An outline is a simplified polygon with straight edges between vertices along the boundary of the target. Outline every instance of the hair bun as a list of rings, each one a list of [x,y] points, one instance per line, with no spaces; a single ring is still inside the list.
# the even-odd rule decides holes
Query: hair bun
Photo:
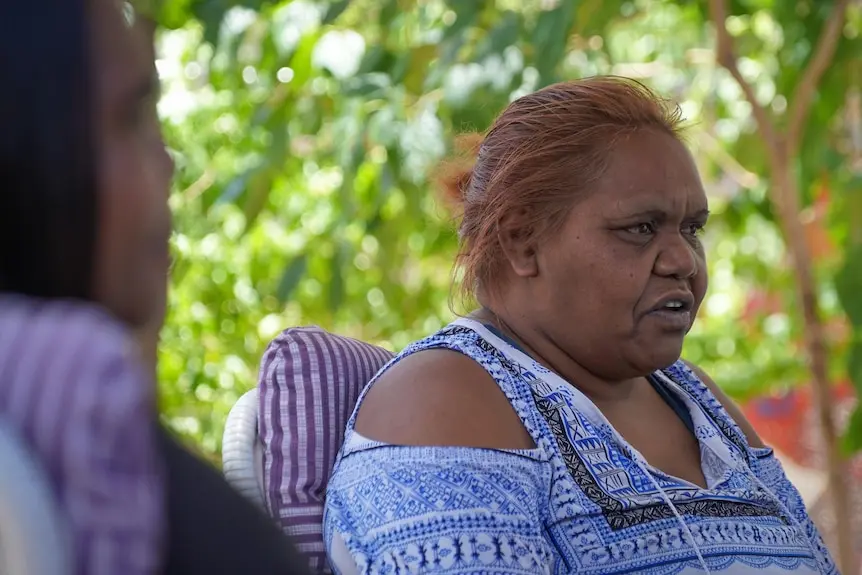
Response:
[[[458,136],[455,140],[455,153],[448,159],[442,163],[437,173],[436,182],[440,192],[447,203],[460,207],[464,204],[471,180],[475,163],[483,139],[482,134],[470,133]]]

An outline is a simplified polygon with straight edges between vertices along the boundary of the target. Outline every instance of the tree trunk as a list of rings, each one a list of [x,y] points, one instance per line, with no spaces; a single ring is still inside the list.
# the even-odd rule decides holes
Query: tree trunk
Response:
[[[838,429],[834,418],[832,392],[828,374],[828,355],[824,327],[819,311],[816,282],[811,258],[799,216],[799,191],[791,166],[791,159],[784,148],[779,155],[778,164],[774,166],[771,182],[775,189],[776,196],[784,200],[775,202],[781,226],[791,254],[798,296],[804,321],[805,341],[811,374],[818,422],[822,435],[822,443],[826,457],[828,480],[828,490],[835,519],[837,550],[837,560],[842,573],[851,574],[858,573],[853,538],[853,526],[849,511],[851,507],[848,487],[845,479],[846,462],[841,449]]]
[[[730,72],[741,88],[752,108],[753,117],[766,148],[770,171],[770,199],[777,212],[779,225],[792,258],[795,281],[804,324],[805,342],[817,412],[827,464],[828,484],[837,531],[837,559],[840,570],[846,575],[857,574],[848,491],[844,478],[846,466],[838,439],[839,433],[834,419],[831,389],[828,372],[828,354],[823,323],[820,317],[818,294],[812,259],[800,218],[799,186],[792,168],[798,152],[812,101],[821,79],[833,56],[842,31],[849,0],[836,0],[790,100],[787,129],[783,132],[779,130],[769,112],[758,100],[753,88],[740,73],[733,47],[733,40],[726,27],[727,11],[726,0],[709,0],[710,14],[716,28],[716,52],[718,63]]]

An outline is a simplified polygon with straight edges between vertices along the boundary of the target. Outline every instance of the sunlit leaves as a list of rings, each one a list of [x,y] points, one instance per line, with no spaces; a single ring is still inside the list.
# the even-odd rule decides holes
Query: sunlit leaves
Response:
[[[684,352],[738,397],[804,382],[803,333],[781,241],[766,194],[766,156],[737,86],[714,66],[710,30],[700,1],[392,0],[274,1],[172,0],[161,7],[162,24],[178,30],[161,34],[168,142],[179,152],[177,190],[171,200],[176,219],[174,286],[162,353],[162,398],[164,418],[212,452],[218,451],[221,426],[232,402],[256,381],[257,361],[269,338],[290,325],[313,323],[397,349],[451,319],[447,304],[456,237],[448,211],[436,202],[429,175],[458,132],[485,129],[510,100],[554,80],[603,73],[620,73],[635,76],[683,104],[691,122],[689,141],[701,167],[714,212],[706,240],[712,277],[711,294]],[[779,120],[823,14],[803,20],[796,13],[797,2],[731,2],[739,48],[759,94]],[[843,40],[817,99],[797,169],[808,204],[816,196],[824,174],[848,170],[837,109],[842,107],[856,44]],[[833,202],[842,201],[848,178],[830,179]],[[846,341],[832,357],[834,371],[844,374]],[[831,231],[848,229],[847,210],[838,207]],[[821,262],[817,277],[829,288],[834,262]],[[852,278],[842,277],[841,300],[852,300]],[[841,312],[823,303],[828,320]]]

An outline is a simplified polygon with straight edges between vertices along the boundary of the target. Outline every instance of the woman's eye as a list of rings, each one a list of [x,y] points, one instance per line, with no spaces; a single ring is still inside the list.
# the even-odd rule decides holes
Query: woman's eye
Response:
[[[653,224],[644,222],[631,226],[625,230],[631,233],[641,235],[645,235],[654,233],[655,229]]]

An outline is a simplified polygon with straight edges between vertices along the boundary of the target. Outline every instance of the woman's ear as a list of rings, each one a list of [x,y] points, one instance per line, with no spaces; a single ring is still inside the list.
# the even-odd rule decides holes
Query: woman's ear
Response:
[[[528,225],[525,211],[504,215],[498,223],[498,240],[505,256],[515,274],[519,277],[534,277],[538,275],[538,263],[535,244],[531,226]]]

